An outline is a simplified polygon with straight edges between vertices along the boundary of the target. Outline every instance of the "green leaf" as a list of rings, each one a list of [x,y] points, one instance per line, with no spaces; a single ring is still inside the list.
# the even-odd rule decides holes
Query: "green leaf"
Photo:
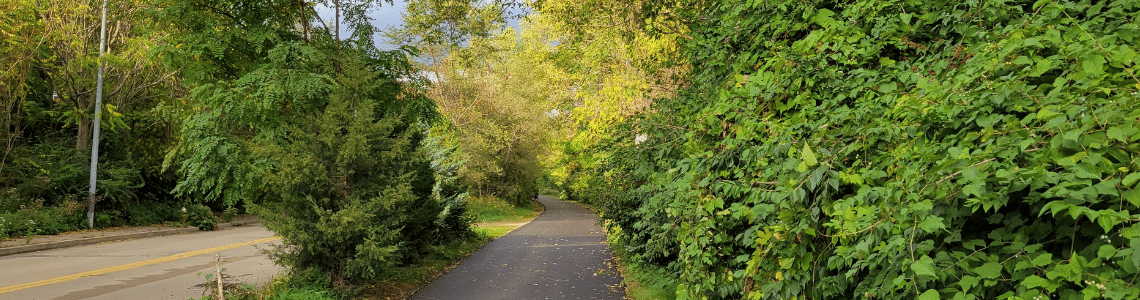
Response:
[[[962,188],[963,195],[971,196],[969,195],[979,196],[983,195],[984,185],[979,183],[971,184],[966,186]],[[966,179],[972,179],[971,177]]]
[[[1090,58],[1082,61],[1082,71],[1088,75],[1103,75],[1104,71],[1105,58],[1101,56],[1091,56]]]
[[[1033,77],[1039,76],[1047,72],[1053,68],[1054,64],[1052,60],[1048,59],[1041,59],[1037,61],[1037,62],[1033,71],[1029,75]]]
[[[1140,188],[1135,188],[1123,193],[1122,198],[1133,205],[1140,206]]]
[[[1017,65],[1024,65],[1032,63],[1032,61],[1026,56],[1019,56],[1019,57],[1013,60],[1013,63]]]
[[[803,161],[809,166],[814,166],[818,164],[818,161],[813,151],[809,148],[806,143],[803,148],[801,153]]]
[[[812,21],[824,27],[827,27],[838,22],[830,17],[836,14],[828,9],[820,9],[815,15],[812,19]]]
[[[1124,187],[1130,187],[1134,185],[1137,181],[1140,181],[1140,172],[1136,172],[1138,173],[1133,173],[1126,176],[1124,178],[1121,183]]]
[[[1071,264],[1059,264],[1054,266],[1054,268],[1046,273],[1046,277],[1054,280],[1059,278],[1066,280],[1078,280],[1080,277],[1080,271],[1078,271],[1078,268]]]
[[[1123,299],[1130,294],[1135,295],[1136,288],[1124,283],[1122,283],[1117,280],[1104,283],[1105,287],[1106,287],[1105,291],[1104,296],[1110,299]],[[1135,299],[1135,296],[1133,296],[1129,299]]]
[[[885,83],[879,86],[879,91],[885,94],[891,93],[892,92],[896,90],[897,86],[895,83],[891,82],[887,83]]]
[[[1023,280],[1020,284],[1030,289],[1034,288],[1045,287],[1051,293],[1055,288],[1048,279],[1043,278],[1036,275],[1031,275]]]
[[[920,295],[919,295],[917,299],[920,300],[939,300],[941,299],[939,293],[933,289],[928,289]]]
[[[986,279],[992,279],[997,278],[1001,275],[1002,267],[999,263],[995,262],[988,262],[974,270],[981,278]]]
[[[1023,40],[1023,45],[1027,47],[1034,46],[1040,47],[1041,45],[1038,38],[1032,37]]]
[[[919,212],[927,212],[933,209],[933,204],[929,201],[918,201],[920,202],[913,203],[910,207],[912,211]]]
[[[1034,266],[1044,266],[1053,262],[1052,259],[1052,254],[1050,253],[1044,253],[1036,257],[1031,261]]]
[[[809,190],[815,190],[818,185],[822,179],[823,176],[826,171],[827,170],[823,168],[819,168],[812,172],[812,173],[808,179],[809,186]]]
[[[881,65],[886,66],[891,66],[895,64],[897,62],[885,56],[881,57],[880,56],[879,62]]]
[[[946,228],[944,223],[944,219],[940,217],[932,215],[928,215],[918,226],[922,230],[929,233],[935,233]]]
[[[1081,292],[1083,296],[1083,299],[1099,299],[1103,298],[1102,292],[1094,285],[1090,285],[1082,289]]]
[[[934,272],[932,267],[933,261],[929,256],[922,256],[919,260],[915,261],[911,266],[911,268],[917,276],[928,276],[937,278],[937,276]]]
[[[1132,253],[1130,259],[1133,264],[1136,268],[1140,269],[1140,251],[1134,250],[1136,249],[1140,249],[1140,238],[1133,237],[1130,241],[1130,245],[1131,249],[1134,249]]]
[[[862,177],[858,174],[853,174],[845,172],[840,172],[840,176],[839,176],[842,181],[843,182],[849,184],[861,185],[864,183]]]
[[[975,121],[979,126],[984,128],[992,126],[999,121],[1001,121],[1003,116],[999,114],[994,114],[987,116],[982,116],[978,117]]]
[[[1055,162],[1059,165],[1068,167],[1076,165],[1081,159],[1088,157],[1088,153],[1081,151],[1067,157],[1063,157],[1055,160]]]
[[[1107,129],[1106,134],[1108,138],[1117,140],[1121,142],[1127,142],[1127,138],[1123,129],[1119,126],[1114,126]]]
[[[1110,214],[1104,214],[1102,213],[1096,217],[1096,222],[1104,229],[1105,233],[1111,232],[1114,227],[1120,223],[1119,219],[1115,218]],[[1089,219],[1092,219],[1091,215]]]
[[[1052,108],[1048,107],[1044,107],[1037,112],[1036,117],[1039,120],[1046,121],[1050,120],[1054,117],[1060,115],[1060,113],[1054,111]]]
[[[970,290],[979,283],[980,279],[978,277],[974,276],[966,275],[967,276],[963,276],[959,283],[961,286],[963,291],[967,291],[968,292]]]
[[[1111,258],[1116,254],[1118,250],[1114,247],[1112,245],[1104,244],[1106,245],[1101,245],[1097,252],[1097,256],[1098,258],[1107,259]]]

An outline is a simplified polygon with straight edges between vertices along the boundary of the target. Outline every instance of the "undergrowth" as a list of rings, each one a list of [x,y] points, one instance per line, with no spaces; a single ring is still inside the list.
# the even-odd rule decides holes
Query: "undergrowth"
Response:
[[[693,16],[681,48],[693,71],[675,98],[655,100],[649,112],[619,126],[621,132],[580,157],[596,166],[568,176],[571,193],[600,206],[635,261],[667,268],[679,285],[674,289],[679,299],[1042,299],[1140,299],[1140,156],[1140,98],[1135,59],[1140,41],[1140,1],[803,1],[703,1],[685,15]]]
[[[36,201],[8,212],[0,212],[0,241],[16,237],[27,237],[39,235],[54,235],[67,232],[87,229],[86,205],[76,200],[68,200],[56,206],[44,206]],[[159,224],[170,224],[174,226],[194,226],[204,230],[212,230],[218,221],[209,208],[203,205],[189,205],[177,208],[166,204],[150,202],[129,206],[123,211],[97,211],[95,215],[95,228],[106,228],[124,226],[143,226]]]
[[[679,283],[674,279],[674,275],[665,268],[651,264],[644,264],[632,259],[629,247],[622,239],[617,239],[613,231],[621,230],[620,228],[607,226],[607,239],[611,246],[612,253],[619,266],[625,287],[626,299],[641,300],[671,300],[676,298],[675,291]]]

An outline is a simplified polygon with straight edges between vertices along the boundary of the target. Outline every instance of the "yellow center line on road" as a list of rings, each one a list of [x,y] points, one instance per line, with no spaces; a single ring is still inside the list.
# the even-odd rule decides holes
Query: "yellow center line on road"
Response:
[[[193,251],[181,253],[164,257],[122,265],[114,266],[96,270],[27,283],[9,286],[0,288],[0,294],[8,293],[25,289],[47,285],[69,281],[85,277],[102,275],[109,273],[181,259],[199,255],[267,242],[278,240],[281,238],[275,236],[246,242]]]

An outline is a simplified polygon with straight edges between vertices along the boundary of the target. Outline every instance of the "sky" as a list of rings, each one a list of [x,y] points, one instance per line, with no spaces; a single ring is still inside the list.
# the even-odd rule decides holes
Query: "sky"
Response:
[[[403,21],[402,13],[403,13],[407,4],[401,0],[395,0],[392,6],[384,2],[382,6],[373,8],[368,14],[372,19],[372,24],[381,30],[386,30],[390,27],[398,27],[402,25]],[[321,19],[325,20],[326,24],[333,26],[331,22],[335,16],[335,12],[330,8],[318,4],[316,9]],[[385,40],[377,34],[374,38],[377,46],[382,50],[392,50],[397,48],[397,45],[393,45],[387,44]],[[342,28],[341,33],[342,37],[348,35],[349,33],[347,28]]]
[[[382,6],[373,8],[368,14],[372,19],[372,24],[381,30],[386,30],[392,27],[400,27],[403,23],[403,17],[402,15],[405,10],[406,4],[404,0],[395,0],[391,6],[384,2]],[[332,9],[318,5],[317,11],[321,18],[325,20],[331,26],[330,22],[334,17],[334,12]],[[382,50],[395,50],[399,45],[390,45],[378,34],[374,36],[374,40],[378,48]],[[518,29],[520,24],[518,19],[508,19],[508,26]],[[341,37],[348,35],[348,30],[342,27]]]

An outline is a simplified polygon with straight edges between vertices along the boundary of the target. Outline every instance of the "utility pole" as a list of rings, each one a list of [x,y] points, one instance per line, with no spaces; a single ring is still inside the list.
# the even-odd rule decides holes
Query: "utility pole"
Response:
[[[334,20],[335,34],[334,34],[336,45],[340,46],[340,0],[334,0],[334,9],[335,13]]]
[[[99,50],[95,112],[92,143],[89,183],[89,199],[87,216],[88,218],[88,228],[94,228],[94,207],[96,199],[96,184],[100,137],[100,128],[102,104],[103,84],[103,76],[105,63],[103,59],[106,40],[106,24],[107,0],[104,0],[102,6],[101,29]]]

